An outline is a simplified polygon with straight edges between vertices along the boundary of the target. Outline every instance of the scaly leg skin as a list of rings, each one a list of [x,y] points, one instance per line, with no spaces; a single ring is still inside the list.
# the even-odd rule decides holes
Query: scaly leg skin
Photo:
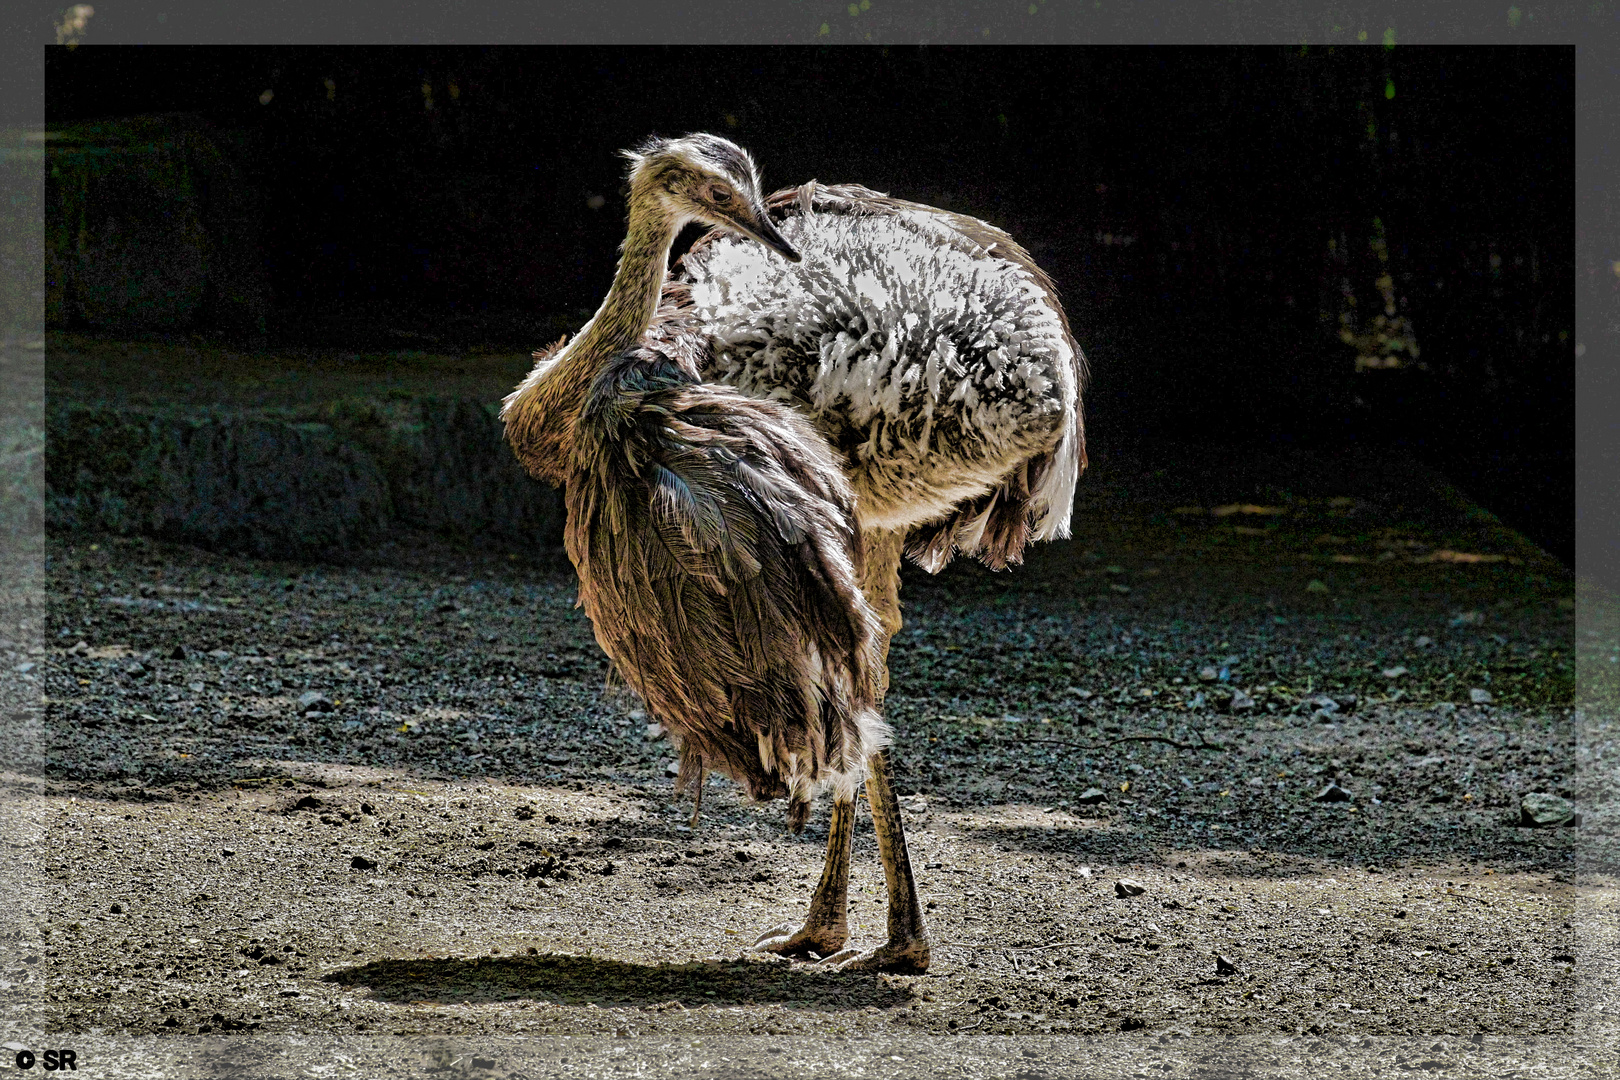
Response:
[[[930,949],[925,922],[910,866],[897,799],[891,786],[886,752],[879,752],[870,759],[866,789],[874,820],[888,893],[888,942],[867,953],[851,948],[827,957],[823,962],[844,970],[877,971],[917,974],[925,972],[930,965]]]
[[[839,952],[848,941],[847,900],[855,805],[852,798],[833,802],[824,872],[812,897],[806,919],[800,928],[788,923],[766,932],[755,942],[754,949],[800,958],[829,956]]]
[[[866,953],[851,947],[822,961],[844,969],[920,973],[926,971],[931,960],[926,928],[909,861],[898,804],[890,780],[887,751],[880,751],[869,759],[866,792],[872,810],[888,894],[888,942]],[[881,530],[862,531],[863,560],[860,587],[879,619],[884,633],[880,648],[881,690],[886,693],[889,683],[887,658],[892,637],[902,628],[899,600],[899,575],[904,539],[903,533]]]

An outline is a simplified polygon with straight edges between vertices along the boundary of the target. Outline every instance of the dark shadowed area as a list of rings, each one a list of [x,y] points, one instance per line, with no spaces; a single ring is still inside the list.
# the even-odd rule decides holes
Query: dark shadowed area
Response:
[[[432,352],[452,379],[471,352],[526,352],[577,326],[605,292],[623,225],[621,149],[654,132],[717,131],[750,148],[772,185],[850,181],[993,221],[1022,241],[1057,280],[1094,371],[1087,418],[1097,437],[1136,432],[1196,440],[1329,446],[1368,442],[1411,450],[1568,564],[1573,552],[1573,49],[1302,48],[1241,50],[869,48],[391,49],[83,47],[48,54],[50,325],[100,334],[221,335],[224,342]]]

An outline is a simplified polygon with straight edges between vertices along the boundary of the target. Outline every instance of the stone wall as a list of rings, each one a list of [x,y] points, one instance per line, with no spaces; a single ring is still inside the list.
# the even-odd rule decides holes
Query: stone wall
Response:
[[[563,515],[560,493],[526,476],[505,444],[493,408],[472,401],[431,398],[359,398],[298,411],[220,413],[66,404],[46,409],[46,524],[53,529],[138,533],[265,557],[305,557],[361,544],[396,528],[428,531],[463,540],[481,538],[540,547],[560,546]]]

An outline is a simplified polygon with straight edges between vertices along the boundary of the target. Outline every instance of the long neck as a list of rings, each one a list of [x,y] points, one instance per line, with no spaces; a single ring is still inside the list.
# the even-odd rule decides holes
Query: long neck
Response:
[[[588,366],[593,373],[613,356],[637,343],[652,323],[665,277],[669,252],[677,231],[676,225],[656,210],[633,207],[629,230],[613,282],[602,304],[573,345],[559,361],[559,366]]]
[[[658,208],[632,201],[629,230],[612,285],[600,308],[576,338],[551,362],[539,364],[506,400],[501,414],[507,425],[507,436],[524,465],[535,475],[559,481],[563,478],[573,422],[587,395],[592,379],[613,357],[638,343],[652,323],[660,297],[669,253],[680,223],[669,219]]]

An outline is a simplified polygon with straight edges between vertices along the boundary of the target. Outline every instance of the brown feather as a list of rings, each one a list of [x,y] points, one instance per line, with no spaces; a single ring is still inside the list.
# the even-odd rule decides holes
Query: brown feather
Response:
[[[842,773],[858,772],[877,745],[878,625],[859,590],[852,494],[837,461],[811,426],[792,409],[698,381],[660,351],[645,346],[622,354],[599,372],[576,419],[566,487],[566,545],[581,578],[580,597],[600,643],[630,684],[681,740],[681,787],[708,767],[732,776],[757,800],[791,795],[790,823],[803,824],[810,786]]]

